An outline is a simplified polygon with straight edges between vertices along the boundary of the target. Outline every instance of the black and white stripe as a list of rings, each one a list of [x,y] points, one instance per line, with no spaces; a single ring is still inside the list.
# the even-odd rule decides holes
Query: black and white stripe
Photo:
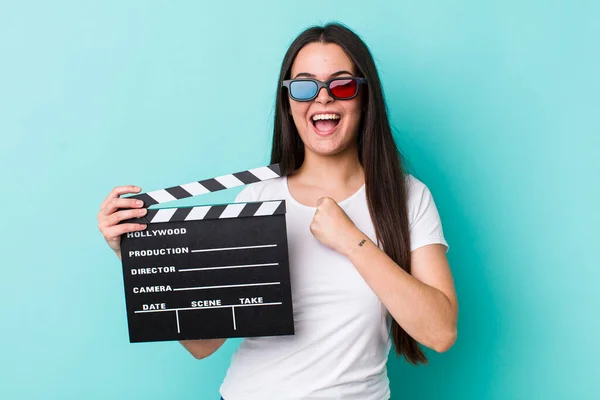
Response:
[[[145,217],[126,220],[124,223],[140,223],[145,224],[171,222],[177,222],[201,220],[249,217],[285,214],[286,210],[284,200],[275,200],[269,201],[246,203],[236,203],[221,205],[174,208],[153,209],[149,209]]]
[[[131,196],[126,198],[141,199],[144,203],[144,207],[148,207],[155,204],[159,204],[213,192],[257,182],[282,177],[279,164],[273,164],[268,166],[252,169],[195,182]]]

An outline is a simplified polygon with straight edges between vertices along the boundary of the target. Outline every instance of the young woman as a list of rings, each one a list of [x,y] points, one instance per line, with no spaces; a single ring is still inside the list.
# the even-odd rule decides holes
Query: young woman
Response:
[[[415,364],[428,362],[418,343],[442,353],[454,344],[457,333],[457,301],[452,277],[446,256],[448,246],[444,238],[440,218],[430,191],[422,182],[405,173],[389,124],[380,82],[373,59],[367,47],[357,35],[340,24],[309,28],[298,36],[285,54],[278,83],[271,163],[280,163],[284,177],[246,186],[235,199],[240,202],[285,199],[288,203],[286,216],[295,328],[295,336],[245,338],[233,357],[220,393],[225,400],[280,399],[390,399],[386,362],[393,341],[397,353]],[[139,192],[139,188],[123,186],[114,189],[101,206],[98,224],[110,246],[120,258],[120,235],[126,232],[144,229],[141,225],[117,223],[122,220],[146,214],[134,200],[118,198],[122,194]],[[181,341],[186,349],[198,359],[208,357],[224,343],[225,339]]]

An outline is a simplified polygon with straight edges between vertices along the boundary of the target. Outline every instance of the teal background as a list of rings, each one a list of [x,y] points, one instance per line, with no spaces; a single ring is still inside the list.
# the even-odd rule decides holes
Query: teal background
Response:
[[[128,344],[120,264],[98,232],[96,216],[101,202],[114,185],[133,184],[152,190],[258,166],[268,163],[276,79],[284,51],[298,33],[311,24],[337,20],[347,24],[363,37],[376,57],[399,145],[410,163],[412,173],[430,187],[441,214],[460,303],[459,333],[456,345],[444,355],[429,351],[430,365],[415,368],[391,356],[389,366],[393,399],[591,399],[600,397],[599,296],[600,102],[600,7],[597,1],[302,1],[209,2],[193,1],[63,1],[0,1],[0,160],[1,188],[0,249],[2,256],[0,287],[0,399],[214,399],[237,341],[232,341],[210,358],[197,362],[177,343]],[[196,202],[232,201],[236,190]],[[238,97],[242,85],[250,96]]]

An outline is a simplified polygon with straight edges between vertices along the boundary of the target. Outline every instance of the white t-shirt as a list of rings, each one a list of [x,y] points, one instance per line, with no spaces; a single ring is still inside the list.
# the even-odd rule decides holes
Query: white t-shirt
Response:
[[[305,399],[382,400],[391,398],[386,364],[391,345],[390,330],[391,316],[348,259],[325,246],[315,239],[309,228],[316,209],[300,204],[289,193],[286,176],[249,185],[236,197],[236,202],[275,200],[286,199],[286,220],[295,335],[251,338],[245,338],[233,356],[220,392],[225,400]],[[444,238],[439,215],[430,191],[423,183],[411,175],[407,175],[411,249],[439,242],[448,247]],[[367,205],[364,184],[358,191],[348,198],[338,203],[360,230],[376,243],[375,233]]]

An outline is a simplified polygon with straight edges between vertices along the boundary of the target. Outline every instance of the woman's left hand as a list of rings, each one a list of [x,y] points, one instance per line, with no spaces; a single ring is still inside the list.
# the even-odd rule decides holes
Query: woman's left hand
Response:
[[[352,247],[357,245],[361,239],[366,237],[355,225],[343,210],[332,198],[326,197],[322,197],[317,202],[317,209],[310,226],[311,232],[316,239],[326,246],[344,255],[346,255]]]

